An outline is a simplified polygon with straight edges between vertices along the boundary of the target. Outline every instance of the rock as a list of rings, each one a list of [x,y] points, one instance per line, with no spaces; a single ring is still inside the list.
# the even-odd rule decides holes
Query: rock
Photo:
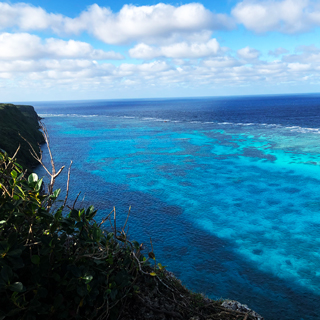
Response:
[[[231,300],[225,300],[222,304],[221,306],[234,311],[238,311],[240,312],[247,313],[253,317],[254,317],[255,320],[264,320],[264,318],[260,315],[254,311],[250,309],[247,305],[241,304],[240,302]]]

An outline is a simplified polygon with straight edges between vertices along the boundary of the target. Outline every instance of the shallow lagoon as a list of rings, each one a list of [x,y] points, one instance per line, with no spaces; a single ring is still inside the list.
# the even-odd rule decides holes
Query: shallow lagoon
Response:
[[[273,97],[221,99],[105,101],[34,103],[37,112],[44,117],[57,163],[66,165],[73,159],[70,199],[74,199],[80,190],[83,205],[95,204],[101,218],[116,206],[119,223],[125,219],[129,206],[131,206],[130,231],[131,237],[149,246],[151,236],[157,259],[180,278],[189,288],[202,292],[213,298],[232,298],[247,304],[268,319],[317,319],[320,281],[319,260],[320,224],[319,169],[320,159],[318,105],[320,101],[316,96]],[[67,172],[59,182],[64,189]]]

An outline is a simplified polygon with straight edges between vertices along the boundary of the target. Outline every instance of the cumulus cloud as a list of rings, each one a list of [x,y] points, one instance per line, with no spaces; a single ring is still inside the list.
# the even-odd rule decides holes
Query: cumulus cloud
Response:
[[[64,59],[60,58],[44,59],[14,60],[10,61],[0,60],[0,78],[9,81],[22,79],[27,86],[40,81],[41,88],[46,84],[67,86],[71,90],[78,90],[93,85],[100,89],[126,85],[139,89],[154,86],[161,89],[183,86],[193,88],[201,86],[213,86],[218,85],[231,86],[256,84],[271,85],[292,82],[293,78],[296,82],[320,79],[320,52],[311,51],[306,48],[304,52],[284,55],[281,60],[265,61],[259,57],[259,51],[248,47],[239,50],[237,54],[231,55],[229,51],[227,55],[223,53],[217,56],[191,60],[187,63],[182,59],[174,59],[170,61],[156,60],[151,62],[138,64],[130,63],[123,63],[117,66],[107,63],[97,62],[91,59]]]
[[[318,53],[320,51],[319,48],[318,48],[314,45],[299,45],[301,46],[297,46],[295,49],[296,52],[300,52],[313,53]]]
[[[283,61],[287,63],[309,65],[313,67],[310,69],[317,69],[320,64],[320,49],[313,45],[309,46],[298,46],[295,51],[297,52],[297,53],[284,56]]]
[[[252,60],[257,59],[260,55],[260,51],[257,50],[249,47],[245,47],[237,51],[238,56],[243,59],[248,60]]]
[[[100,7],[96,4],[91,6],[77,18],[69,21],[72,28],[75,25],[87,30],[99,39],[107,43],[115,44],[126,43],[140,39],[147,41],[154,41],[154,38],[170,37],[179,34],[186,36],[190,33],[200,32],[206,30],[226,29],[232,26],[231,20],[225,15],[219,14],[214,14],[205,8],[202,4],[194,3],[183,5],[177,7],[162,3],[150,6],[142,6],[126,5],[121,9],[119,13],[115,14],[109,9]],[[66,24],[66,30],[68,30],[68,24]]]
[[[218,69],[222,69],[229,68],[241,65],[241,63],[236,59],[232,57],[228,57],[228,56],[226,57],[219,57],[212,59],[213,58],[209,59],[203,61],[202,64],[207,67]]]
[[[23,3],[11,4],[0,2],[0,29],[4,29],[13,27],[17,27],[23,30],[43,30],[49,28],[55,29],[59,29],[65,18],[59,14],[54,14],[48,13],[40,7],[36,7]]]
[[[320,7],[318,1],[304,0],[269,0],[265,1],[249,0],[244,0],[236,5],[232,10],[232,14],[236,19],[238,23],[242,23],[247,29],[260,33],[270,31],[278,31],[286,33],[294,33],[307,31],[315,27],[320,25]]]
[[[288,50],[281,47],[278,48],[274,49],[276,50],[270,50],[268,53],[269,55],[277,57],[283,54],[285,54],[289,52]]]
[[[178,38],[183,35],[185,37],[189,36],[193,37],[197,34],[203,35],[203,32],[212,32],[213,30],[234,28],[234,24],[232,19],[226,15],[222,14],[214,14],[199,3],[193,3],[177,6],[160,3],[155,5],[143,6],[125,5],[119,12],[115,13],[108,8],[94,4],[90,6],[77,17],[72,18],[57,14],[48,13],[40,7],[34,7],[24,3],[14,4],[0,3],[0,28],[4,29],[9,28],[16,27],[24,31],[49,29],[58,34],[78,34],[82,32],[86,32],[109,44],[118,44],[129,43],[133,41],[153,41],[157,38]]]
[[[179,59],[184,58],[200,58],[215,55],[217,54],[220,48],[218,41],[215,39],[211,39],[205,43],[193,42],[194,43],[181,42],[166,46],[158,47],[150,46],[146,44],[142,43],[138,44],[133,48],[129,50],[129,53],[132,58],[148,60],[149,59],[153,59],[158,57],[175,58]]]
[[[288,66],[289,69],[296,72],[306,71],[310,70],[311,66],[310,64],[294,63],[289,63]]]
[[[0,60],[25,59],[33,59],[46,57],[53,58],[89,58],[97,60],[112,59],[122,59],[123,57],[121,54],[110,51],[108,52],[101,50],[94,49],[90,44],[84,42],[72,40],[66,41],[60,39],[50,38],[43,41],[38,36],[25,33],[17,33],[13,34],[9,33],[2,33],[0,36]]]

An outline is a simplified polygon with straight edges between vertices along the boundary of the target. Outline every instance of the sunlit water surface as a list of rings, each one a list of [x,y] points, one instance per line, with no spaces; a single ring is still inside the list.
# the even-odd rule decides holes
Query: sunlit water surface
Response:
[[[97,219],[103,218],[115,205],[119,224],[123,223],[130,205],[129,232],[132,238],[149,245],[151,236],[157,259],[180,278],[186,286],[214,298],[231,298],[247,304],[268,319],[319,319],[320,257],[320,167],[320,97],[315,95],[302,96],[290,96],[157,100],[98,101],[33,103],[37,112],[41,115],[50,135],[51,147],[58,165],[67,165],[73,159],[70,201],[81,191],[80,201],[85,207],[92,203],[99,211]],[[58,184],[65,189],[67,169]],[[38,169],[39,175],[45,175],[44,170]]]

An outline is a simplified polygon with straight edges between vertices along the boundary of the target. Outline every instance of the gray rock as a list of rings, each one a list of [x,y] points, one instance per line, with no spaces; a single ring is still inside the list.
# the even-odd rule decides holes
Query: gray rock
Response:
[[[247,313],[253,317],[254,317],[255,320],[264,320],[264,318],[260,315],[254,311],[250,309],[247,305],[241,304],[240,302],[232,300],[226,300],[220,305],[230,310],[246,313]]]

